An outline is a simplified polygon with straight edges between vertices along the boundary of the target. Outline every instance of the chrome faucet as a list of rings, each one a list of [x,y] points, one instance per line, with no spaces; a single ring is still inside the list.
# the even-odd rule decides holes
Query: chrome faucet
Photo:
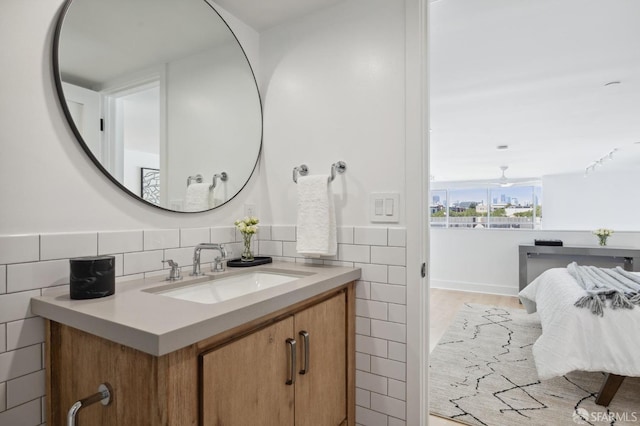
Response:
[[[189,275],[196,276],[203,275],[202,271],[201,273],[200,258],[201,250],[206,249],[213,250],[217,250],[220,252],[220,256],[215,258],[213,270],[217,272],[225,269],[222,263],[222,259],[226,258],[227,254],[225,247],[221,244],[211,243],[201,243],[196,246],[194,250],[193,265],[193,272]]]

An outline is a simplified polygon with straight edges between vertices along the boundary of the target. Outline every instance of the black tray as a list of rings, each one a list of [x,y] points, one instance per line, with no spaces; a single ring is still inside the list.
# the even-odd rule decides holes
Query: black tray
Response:
[[[534,245],[539,246],[563,246],[563,244],[562,240],[547,240],[535,239],[534,241]]]
[[[248,262],[240,260],[241,258],[232,259],[226,262],[228,267],[248,267],[255,266],[272,263],[272,257],[262,257],[256,256],[253,261]]]

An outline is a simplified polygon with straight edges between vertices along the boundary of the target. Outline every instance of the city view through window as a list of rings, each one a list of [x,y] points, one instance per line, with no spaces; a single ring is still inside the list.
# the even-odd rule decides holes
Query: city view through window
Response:
[[[503,187],[497,186],[493,188],[447,189],[434,190],[430,191],[430,227],[447,228],[493,228],[516,229],[539,229],[542,222],[542,186],[525,186]]]

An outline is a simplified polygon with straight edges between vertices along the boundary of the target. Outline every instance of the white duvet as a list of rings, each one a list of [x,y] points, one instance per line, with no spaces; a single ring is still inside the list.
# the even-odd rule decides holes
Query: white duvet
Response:
[[[533,354],[539,378],[543,380],[563,375],[575,370],[604,372],[627,376],[640,376],[640,305],[631,310],[606,308],[603,317],[592,314],[589,309],[575,307],[573,303],[586,293],[569,274],[565,268],[555,268],[544,272],[518,294],[529,314],[537,311],[540,317],[543,332],[533,346]]]

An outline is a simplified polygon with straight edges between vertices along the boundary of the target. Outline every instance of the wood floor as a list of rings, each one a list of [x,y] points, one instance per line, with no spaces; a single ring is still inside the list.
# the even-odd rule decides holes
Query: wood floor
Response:
[[[513,308],[523,308],[516,297],[464,292],[438,289],[431,289],[430,294],[430,350],[431,352],[448,327],[455,315],[464,303],[474,303]],[[429,426],[441,426],[460,425],[460,423],[429,415]]]

